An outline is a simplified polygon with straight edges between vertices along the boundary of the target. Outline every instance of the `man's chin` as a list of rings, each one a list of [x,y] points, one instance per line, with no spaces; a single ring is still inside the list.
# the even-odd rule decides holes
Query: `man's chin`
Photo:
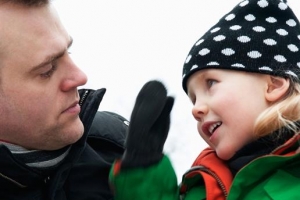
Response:
[[[75,143],[83,136],[84,132],[84,127],[81,121],[79,119],[79,122],[75,125],[74,125],[72,129],[68,131],[67,139],[69,144],[73,144]]]

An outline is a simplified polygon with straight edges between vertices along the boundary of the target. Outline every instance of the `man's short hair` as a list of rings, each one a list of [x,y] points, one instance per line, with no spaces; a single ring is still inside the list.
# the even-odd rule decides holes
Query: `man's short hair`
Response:
[[[3,1],[3,3],[8,3],[19,4],[27,6],[39,6],[48,4],[51,0],[0,0],[0,5]]]

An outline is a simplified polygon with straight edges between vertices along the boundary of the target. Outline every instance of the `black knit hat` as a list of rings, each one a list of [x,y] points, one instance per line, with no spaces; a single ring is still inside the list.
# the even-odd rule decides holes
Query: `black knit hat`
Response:
[[[183,81],[182,83],[184,91],[187,92],[187,88],[186,84],[189,77],[197,71],[208,68],[221,69],[228,69],[267,74],[284,77],[288,77],[300,82],[300,32],[299,21],[293,12],[284,1],[276,0],[244,0],[237,5],[234,9],[219,20],[219,22],[203,35],[194,45],[188,55],[184,64],[183,71]]]

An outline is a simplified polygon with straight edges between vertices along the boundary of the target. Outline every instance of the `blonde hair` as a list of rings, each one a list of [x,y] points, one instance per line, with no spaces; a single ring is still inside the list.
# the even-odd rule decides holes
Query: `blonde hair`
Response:
[[[260,137],[270,134],[276,130],[281,129],[279,128],[285,127],[294,132],[296,132],[300,129],[297,127],[297,123],[300,119],[300,83],[294,81],[290,78],[290,85],[288,90],[285,96],[280,100],[274,104],[269,107],[269,108],[259,115],[254,126],[254,130],[255,136]]]

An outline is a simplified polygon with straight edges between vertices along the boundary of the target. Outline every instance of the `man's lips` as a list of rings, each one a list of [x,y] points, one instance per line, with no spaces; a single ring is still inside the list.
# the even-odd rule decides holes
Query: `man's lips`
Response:
[[[206,136],[211,137],[214,132],[214,131],[223,123],[219,121],[215,121],[213,122],[207,122],[203,123],[202,127],[202,131]]]
[[[79,113],[80,112],[80,108],[79,103],[77,100],[76,102],[72,103],[69,107],[62,112],[63,113],[67,113],[65,112],[72,113]]]

